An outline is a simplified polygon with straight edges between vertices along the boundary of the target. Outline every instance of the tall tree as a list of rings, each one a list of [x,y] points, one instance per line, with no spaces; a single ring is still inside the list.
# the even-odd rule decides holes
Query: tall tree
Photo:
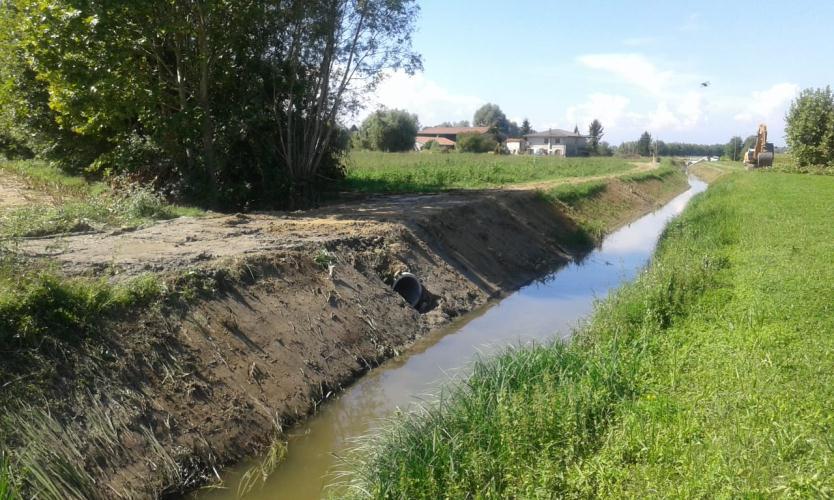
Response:
[[[651,149],[652,137],[646,130],[641,136],[637,142],[637,153],[642,156],[651,156]]]
[[[513,126],[499,106],[495,104],[489,103],[483,106],[476,111],[473,118],[473,125],[477,127],[489,127],[494,128],[499,135],[509,136],[514,135],[513,132],[517,133],[517,125]]]
[[[521,136],[525,136],[531,133],[532,133],[532,128],[530,122],[527,118],[524,118],[524,119],[520,128],[520,134]]]
[[[741,137],[737,136],[733,136],[727,144],[724,149],[724,155],[732,161],[740,161],[743,157],[745,151],[743,142]]]
[[[576,124],[574,130],[574,134],[578,134],[577,135],[581,132],[579,132],[578,124]]]
[[[601,140],[604,135],[604,129],[602,125],[598,119],[594,119],[589,126],[589,139],[591,152],[594,154],[599,154],[599,145]]]

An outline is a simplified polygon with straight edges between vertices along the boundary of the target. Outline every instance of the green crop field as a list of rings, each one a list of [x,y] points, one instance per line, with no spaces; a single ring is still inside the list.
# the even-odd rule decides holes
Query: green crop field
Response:
[[[490,154],[458,153],[441,154],[423,153],[385,153],[365,151],[354,151],[349,158],[347,176],[342,185],[344,189],[363,192],[429,192],[452,189],[493,188],[511,184],[562,179],[572,177],[588,177],[618,174],[634,169],[634,164],[620,158],[568,158],[521,156],[498,156]]]
[[[770,172],[734,172],[721,179],[670,225],[647,273],[600,304],[590,323],[570,343],[515,350],[478,363],[467,383],[451,387],[439,403],[418,414],[399,417],[382,436],[361,451],[364,457],[352,484],[360,494],[383,498],[548,498],[745,497],[830,498],[834,493],[834,316],[834,225],[834,177]]]

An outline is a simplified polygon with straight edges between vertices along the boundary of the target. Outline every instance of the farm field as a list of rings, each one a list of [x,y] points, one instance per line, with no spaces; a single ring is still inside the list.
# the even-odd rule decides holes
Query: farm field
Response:
[[[355,151],[350,155],[346,178],[342,183],[343,188],[350,191],[399,193],[408,192],[430,192],[454,189],[494,188],[514,184],[565,179],[571,177],[590,177],[620,174],[636,169],[635,164],[621,158],[567,158],[460,153],[440,154],[418,153],[388,153],[365,151]]]
[[[720,179],[671,224],[648,271],[601,304],[587,327],[572,342],[512,351],[478,363],[467,383],[451,387],[438,404],[396,422],[374,446],[362,449],[368,458],[359,468],[355,486],[377,498],[474,496],[531,498],[552,495],[570,497],[828,497],[834,494],[834,465],[830,462],[834,390],[834,321],[830,299],[834,294],[834,232],[829,222],[834,205],[832,177],[762,172],[735,172]]]

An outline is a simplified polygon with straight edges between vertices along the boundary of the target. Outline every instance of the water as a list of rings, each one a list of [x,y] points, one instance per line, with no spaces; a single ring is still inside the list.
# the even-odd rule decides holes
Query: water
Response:
[[[465,375],[467,368],[476,356],[492,353],[508,346],[568,337],[592,311],[595,301],[605,297],[610,291],[635,278],[648,262],[668,221],[682,211],[690,199],[707,188],[705,183],[690,176],[690,189],[660,209],[609,235],[600,247],[579,263],[571,263],[543,280],[525,287],[497,303],[491,304],[444,329],[424,338],[400,357],[390,360],[358,381],[338,398],[322,406],[320,412],[290,433],[288,458],[269,479],[265,487],[246,498],[261,499],[312,499],[321,497],[327,485],[333,481],[333,468],[340,465],[338,457],[351,447],[351,440],[373,431],[382,419],[414,404],[429,400],[450,377]],[[226,479],[229,490],[218,490],[207,496],[214,498],[234,497],[237,475],[233,471]]]

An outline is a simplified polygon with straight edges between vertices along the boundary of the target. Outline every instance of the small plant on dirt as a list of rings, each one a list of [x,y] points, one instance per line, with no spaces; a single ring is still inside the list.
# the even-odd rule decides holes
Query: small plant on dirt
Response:
[[[328,270],[335,262],[335,258],[330,252],[325,249],[319,250],[314,258],[314,262],[323,270]]]

